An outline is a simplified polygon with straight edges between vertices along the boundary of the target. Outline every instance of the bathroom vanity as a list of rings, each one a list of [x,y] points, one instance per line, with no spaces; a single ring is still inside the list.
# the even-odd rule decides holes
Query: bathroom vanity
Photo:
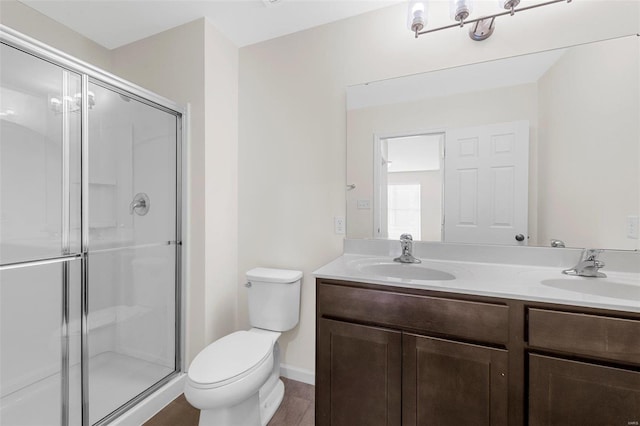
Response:
[[[445,281],[393,277],[391,271],[384,277],[367,274],[363,264],[395,266],[382,258],[345,255],[317,271],[316,374],[316,425],[531,425],[625,425],[640,421],[640,282],[635,293],[637,274],[630,274],[630,297],[617,306],[614,298],[576,294],[574,303],[568,303],[571,293],[561,288],[547,288],[552,279],[539,279],[555,272],[553,268],[437,261],[420,266],[397,265],[398,275],[416,274],[416,268],[449,272],[457,278]]]

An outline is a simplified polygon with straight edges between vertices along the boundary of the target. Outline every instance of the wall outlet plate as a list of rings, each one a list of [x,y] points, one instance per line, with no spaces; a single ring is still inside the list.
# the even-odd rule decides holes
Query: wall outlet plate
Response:
[[[337,216],[335,217],[334,218],[334,230],[335,234],[342,235],[346,234],[346,229],[345,220],[344,216]]]
[[[357,209],[370,209],[370,200],[366,199],[368,200],[357,200]]]

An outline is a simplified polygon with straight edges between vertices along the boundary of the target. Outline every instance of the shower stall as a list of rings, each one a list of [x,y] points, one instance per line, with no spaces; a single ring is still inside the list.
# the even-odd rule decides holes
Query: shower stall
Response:
[[[83,426],[107,424],[181,374],[181,185],[181,171],[184,110],[176,104],[4,27],[0,29],[0,425],[63,425]]]

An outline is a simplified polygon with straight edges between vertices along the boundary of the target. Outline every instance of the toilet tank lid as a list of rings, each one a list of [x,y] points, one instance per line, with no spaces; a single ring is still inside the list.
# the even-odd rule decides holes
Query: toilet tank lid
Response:
[[[250,270],[246,273],[247,279],[250,281],[257,281],[279,283],[293,283],[301,279],[303,275],[302,271],[279,269],[257,267]]]

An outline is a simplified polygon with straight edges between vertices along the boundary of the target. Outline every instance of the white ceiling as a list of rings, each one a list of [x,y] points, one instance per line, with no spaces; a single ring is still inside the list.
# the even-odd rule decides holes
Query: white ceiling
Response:
[[[20,0],[20,1],[105,47],[111,49],[130,43],[191,21],[205,17],[221,32],[239,47],[249,45],[395,4],[407,0],[281,0],[269,5],[264,0],[175,0]]]

